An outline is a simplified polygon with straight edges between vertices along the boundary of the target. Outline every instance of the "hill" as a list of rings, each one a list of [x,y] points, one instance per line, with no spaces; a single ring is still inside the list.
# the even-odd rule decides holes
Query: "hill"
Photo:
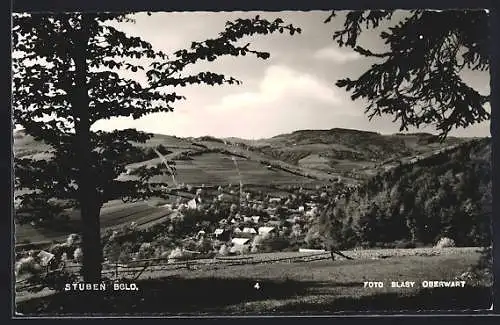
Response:
[[[229,183],[236,184],[242,179],[243,184],[256,186],[269,193],[278,190],[270,186],[295,185],[314,188],[319,184],[324,184],[339,179],[349,183],[361,184],[372,175],[387,175],[376,177],[366,184],[378,184],[376,180],[385,177],[390,177],[389,184],[399,184],[401,175],[407,174],[405,184],[420,184],[419,177],[428,178],[434,171],[419,167],[422,163],[440,155],[448,155],[457,151],[460,146],[472,143],[470,139],[451,138],[442,143],[435,136],[428,134],[405,134],[385,135],[357,130],[333,129],[331,130],[304,130],[260,140],[247,140],[235,138],[220,139],[212,137],[186,138],[156,134],[145,143],[136,145],[149,149],[162,145],[165,156],[176,163],[176,180],[178,184],[216,186]],[[104,208],[101,220],[104,228],[118,226],[131,220],[143,220],[147,223],[154,219],[162,218],[153,207],[144,206],[144,211],[135,212],[123,205],[119,204],[121,210],[110,213]],[[23,158],[48,159],[50,147],[21,132],[14,134],[14,152],[16,157]],[[33,233],[32,229],[19,229],[19,238],[31,238],[31,240],[57,237],[59,234]],[[377,185],[367,185],[371,189],[363,204],[369,205],[370,200],[386,194],[386,187]],[[160,163],[160,158],[151,150],[151,160],[131,163],[129,169]],[[173,187],[173,179],[169,177],[158,177],[152,181],[161,181]],[[354,199],[347,205],[353,212],[355,217],[363,214],[355,209],[356,203]],[[449,164],[459,158],[450,158]],[[121,175],[122,179],[133,176]],[[67,233],[65,228],[60,235]],[[471,175],[475,170],[467,172]],[[423,184],[418,187],[426,188]],[[76,216],[71,220],[78,220]]]
[[[489,245],[491,238],[490,234],[491,206],[492,202],[491,191],[491,139],[477,139],[459,145],[449,150],[444,150],[407,164],[403,164],[378,174],[346,198],[338,201],[334,208],[330,209],[318,226],[321,230],[330,235],[336,245],[345,246],[361,245],[366,246],[381,246],[399,241],[408,243],[435,244],[438,239],[444,237],[452,238],[457,245]]]
[[[365,179],[384,169],[383,165],[397,160],[423,154],[428,154],[438,150],[469,141],[468,139],[449,137],[442,143],[438,136],[426,133],[383,135],[379,133],[349,129],[334,128],[329,130],[301,130],[286,134],[279,135],[268,139],[254,140],[248,140],[233,138],[226,139],[244,147],[251,151],[256,152],[268,158],[282,161],[306,169],[325,172],[329,174],[359,179]]]
[[[268,139],[250,140],[235,138],[221,139],[209,136],[194,138],[185,138],[156,134],[144,144],[137,145],[148,149],[161,145],[168,151],[166,158],[176,162],[179,182],[194,184],[218,184],[239,181],[238,171],[231,159],[234,156],[238,157],[238,165],[244,182],[257,184],[308,183],[315,181],[331,181],[339,178],[349,182],[356,182],[370,177],[393,166],[400,161],[408,160],[419,155],[428,155],[471,140],[451,137],[442,142],[434,135],[423,133],[384,135],[373,132],[337,128],[328,130],[301,130],[286,134],[282,134]],[[14,152],[16,157],[23,158],[48,159],[49,146],[26,135],[21,130],[14,135]],[[158,163],[160,159],[152,152],[151,160],[131,164],[129,168],[136,168],[145,165]],[[171,182],[171,178],[164,178],[165,183]]]

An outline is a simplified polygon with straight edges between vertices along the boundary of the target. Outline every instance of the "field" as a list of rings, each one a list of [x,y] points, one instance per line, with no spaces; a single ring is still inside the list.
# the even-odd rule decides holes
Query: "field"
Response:
[[[176,161],[176,178],[179,183],[195,185],[221,185],[231,183],[238,184],[240,178],[231,156],[227,155],[212,153],[207,153],[202,155],[193,157],[193,160],[184,160]],[[297,176],[281,170],[269,169],[257,161],[237,158],[237,162],[243,183],[262,184],[298,184],[311,182],[311,180],[305,177]],[[172,185],[172,177],[156,177],[152,181],[161,181]]]
[[[435,138],[427,134],[401,135],[382,135],[371,132],[341,129],[330,130],[304,130],[255,141],[233,138],[228,142],[222,139],[186,138],[156,134],[144,144],[137,144],[142,147],[153,147],[161,144],[173,153],[168,155],[166,159],[173,159],[177,164],[177,183],[216,185],[239,182],[238,174],[229,153],[249,157],[238,161],[244,183],[265,184],[298,184],[312,182],[311,178],[300,176],[278,169],[269,169],[262,161],[275,162],[289,170],[300,171],[301,175],[309,174],[328,182],[333,176],[337,177],[345,172],[357,171],[360,175],[372,175],[377,169],[375,165],[389,158],[398,158],[409,157],[425,152],[430,152],[450,145],[467,141],[466,139],[451,138],[440,144]],[[14,134],[14,154],[18,158],[48,159],[51,155],[45,152],[51,148],[43,143],[36,141],[30,136],[19,131]],[[195,153],[191,160],[177,160],[172,157],[185,152]],[[132,164],[128,167],[136,167],[160,162],[159,158]],[[171,185],[173,179],[167,177],[160,179]],[[348,177],[346,181],[356,181]],[[248,146],[244,149],[240,144]]]
[[[131,203],[123,203],[120,199],[106,203],[101,212],[101,227],[102,231],[117,228],[135,221],[138,226],[149,224],[154,221],[161,220],[161,218],[168,216],[168,212],[164,209],[145,202]],[[80,218],[78,210],[71,213],[69,222],[64,224],[64,228],[58,229],[48,229],[40,227],[34,227],[28,224],[24,225],[16,225],[16,244],[31,243],[41,243],[64,240],[68,234],[75,232],[78,233],[80,228]]]
[[[266,314],[329,313],[342,311],[385,310],[454,309],[485,309],[489,307],[491,296],[486,286],[469,283],[463,288],[422,289],[421,281],[451,281],[477,262],[479,255],[478,248],[455,248],[442,250],[438,255],[432,255],[430,249],[410,250],[372,250],[360,252],[345,252],[346,255],[355,256],[354,260],[291,262],[259,263],[236,266],[220,265],[216,268],[202,268],[190,271],[160,272],[144,274],[144,279],[138,280],[139,292],[110,292],[99,306],[103,312],[155,313],[209,315]],[[64,292],[59,294],[29,300],[18,304],[18,311],[27,314],[43,307],[46,312],[76,313],[82,312],[81,293]],[[415,288],[391,288],[390,281],[416,281]],[[296,256],[300,253],[275,253],[256,257],[262,259]],[[364,281],[384,281],[384,288],[364,288]]]

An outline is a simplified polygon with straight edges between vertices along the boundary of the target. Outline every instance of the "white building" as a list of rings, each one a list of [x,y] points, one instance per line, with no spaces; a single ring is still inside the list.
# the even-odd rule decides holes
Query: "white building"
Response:
[[[244,245],[249,243],[250,239],[248,238],[233,238],[231,241],[232,244],[237,245]]]
[[[269,201],[269,203],[279,203],[277,204],[281,203],[281,198],[270,198]]]
[[[258,234],[261,235],[269,235],[275,232],[276,227],[263,226],[258,228]]]

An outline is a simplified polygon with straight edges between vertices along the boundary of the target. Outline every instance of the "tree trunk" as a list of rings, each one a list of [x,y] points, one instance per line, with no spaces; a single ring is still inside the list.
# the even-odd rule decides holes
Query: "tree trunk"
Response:
[[[100,204],[96,187],[92,163],[92,149],[90,135],[90,123],[89,100],[87,80],[88,69],[87,60],[87,50],[89,39],[89,34],[86,30],[91,18],[82,13],[81,28],[77,31],[76,44],[74,55],[75,69],[75,92],[73,106],[76,117],[75,121],[76,137],[79,146],[77,153],[79,172],[79,199],[81,207],[82,229],[82,240],[83,262],[82,274],[85,282],[96,283],[101,281],[102,260],[103,262],[100,232]]]

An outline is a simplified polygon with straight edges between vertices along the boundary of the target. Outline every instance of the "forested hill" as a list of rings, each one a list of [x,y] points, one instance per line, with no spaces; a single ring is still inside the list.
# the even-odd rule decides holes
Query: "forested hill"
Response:
[[[449,237],[461,246],[490,245],[490,220],[492,212],[491,177],[491,138],[475,140],[465,143],[450,151],[437,154],[413,164],[402,165],[375,176],[348,197],[340,201],[324,218],[324,231],[330,234],[336,244],[342,246],[383,246],[389,243],[408,243],[430,245],[435,243],[440,237]]]

